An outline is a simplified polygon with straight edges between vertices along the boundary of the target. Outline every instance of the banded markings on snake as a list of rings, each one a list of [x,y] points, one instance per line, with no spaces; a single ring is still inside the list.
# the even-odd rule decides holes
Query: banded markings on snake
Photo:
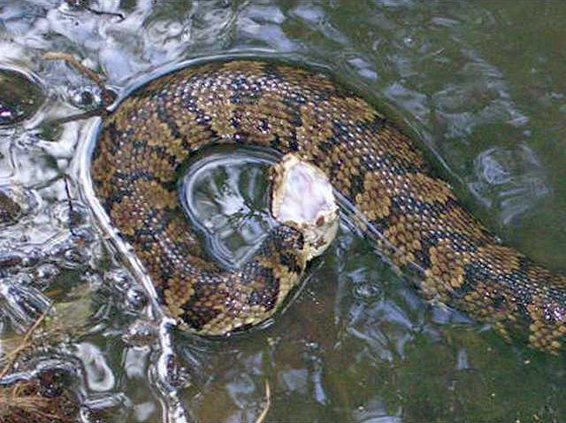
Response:
[[[326,74],[278,63],[242,59],[191,66],[162,76],[135,90],[106,118],[91,161],[91,174],[95,192],[111,221],[134,250],[150,276],[161,302],[172,317],[179,319],[183,328],[202,334],[220,334],[260,322],[272,314],[299,279],[305,265],[301,252],[303,241],[299,233],[283,226],[270,236],[253,260],[238,271],[223,272],[207,259],[183,213],[175,191],[179,171],[196,150],[216,142],[261,146],[285,153],[294,152],[324,171],[337,191],[351,203],[363,218],[358,221],[362,232],[371,233],[379,251],[402,270],[410,268],[417,272],[420,290],[426,298],[441,301],[480,320],[492,322],[495,328],[506,337],[512,332],[525,337],[531,346],[557,354],[564,349],[566,333],[566,276],[554,274],[502,243],[463,208],[447,183],[431,175],[430,169],[413,141],[362,98],[338,84]]]

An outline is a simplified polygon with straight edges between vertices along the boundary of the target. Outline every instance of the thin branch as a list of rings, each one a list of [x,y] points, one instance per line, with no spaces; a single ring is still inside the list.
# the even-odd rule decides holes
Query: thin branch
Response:
[[[93,9],[89,7],[85,7],[85,11],[86,10],[92,13],[100,16],[101,15],[105,15],[114,16],[120,18],[120,22],[121,21],[125,20],[125,16],[121,13],[117,12],[110,12]]]
[[[268,380],[266,380],[265,383],[265,405],[261,413],[256,421],[256,423],[263,423],[267,415],[271,405],[271,397],[270,386]]]
[[[105,116],[108,112],[104,107],[100,106],[95,109],[82,113],[75,114],[70,116],[66,116],[61,118],[52,119],[47,122],[52,125],[59,125],[78,120],[87,119],[97,116]]]
[[[82,64],[73,56],[71,54],[59,52],[48,52],[43,55],[43,60],[62,60],[78,72],[91,80],[97,85],[101,92],[103,109],[106,110],[107,106],[112,102],[109,91],[107,89],[103,80],[100,75]]]
[[[70,187],[69,186],[68,177],[67,175],[63,175],[64,179],[65,188],[69,210],[69,229],[72,235],[75,236],[76,234],[73,229],[73,217],[75,213],[71,199]]]
[[[29,341],[31,337],[35,331],[43,321],[48,314],[52,307],[50,305],[45,311],[34,323],[26,332],[23,338],[21,343],[12,351],[5,356],[6,363],[4,367],[0,372],[0,380],[4,378],[8,373],[17,359],[20,353],[24,350],[29,346]]]

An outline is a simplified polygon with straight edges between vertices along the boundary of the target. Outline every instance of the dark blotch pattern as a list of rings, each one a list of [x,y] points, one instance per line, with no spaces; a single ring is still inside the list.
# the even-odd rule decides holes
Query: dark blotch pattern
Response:
[[[489,321],[506,337],[511,333],[525,336],[532,346],[555,353],[564,349],[566,330],[566,279],[534,264],[513,249],[503,246],[462,208],[446,183],[431,176],[420,152],[406,135],[358,96],[338,86],[326,75],[284,65],[247,60],[212,63],[186,68],[154,80],[125,99],[106,120],[94,153],[91,172],[95,190],[114,225],[131,245],[146,268],[168,313],[181,321],[186,328],[205,334],[219,334],[258,323],[271,315],[297,281],[304,268],[300,235],[284,226],[270,236],[252,261],[236,272],[221,272],[203,256],[200,246],[184,217],[174,189],[176,173],[195,150],[216,141],[271,147],[283,153],[294,151],[320,167],[330,178],[335,188],[358,209],[360,230],[378,234],[376,245],[398,268],[417,270],[423,295],[461,309],[476,318]]]

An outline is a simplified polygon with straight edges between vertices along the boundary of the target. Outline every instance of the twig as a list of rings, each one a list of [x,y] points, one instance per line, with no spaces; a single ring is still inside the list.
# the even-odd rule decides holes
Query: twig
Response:
[[[43,55],[43,60],[62,60],[81,74],[82,74],[91,80],[97,85],[101,92],[102,100],[102,107],[105,111],[111,100],[110,94],[106,87],[102,78],[98,74],[81,63],[73,56],[71,54],[59,52],[48,52]]]
[[[24,350],[29,346],[29,340],[35,331],[43,321],[48,314],[52,307],[53,306],[49,306],[45,311],[34,323],[26,332],[21,342],[14,350],[7,354],[3,359],[7,361],[4,367],[0,372],[0,380],[4,378],[8,373],[17,359],[20,353]]]
[[[270,408],[271,402],[271,397],[270,386],[268,380],[266,380],[265,383],[265,405],[261,413],[256,421],[256,423],[263,423],[267,415]]]
[[[97,116],[104,116],[109,112],[105,108],[101,106],[96,108],[96,109],[85,112],[51,120],[47,123],[54,125],[59,125],[78,120],[87,119]]]
[[[75,212],[73,206],[71,199],[71,195],[69,186],[68,177],[67,175],[63,175],[64,179],[66,195],[69,208],[69,229],[72,235],[75,236],[76,234],[73,229],[73,217]]]
[[[124,14],[117,12],[111,12],[93,9],[89,7],[85,7],[85,11],[86,10],[94,14],[101,16],[101,15],[105,15],[114,16],[120,18],[120,21],[126,20]]]
[[[79,9],[81,8],[90,12],[97,15],[106,15],[118,17],[124,21],[125,17],[122,13],[116,12],[110,12],[101,10],[93,9],[89,7],[86,1],[78,0],[66,0],[67,4],[73,8]]]

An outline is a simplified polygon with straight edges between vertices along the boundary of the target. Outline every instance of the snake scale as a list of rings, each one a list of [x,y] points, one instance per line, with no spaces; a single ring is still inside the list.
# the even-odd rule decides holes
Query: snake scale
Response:
[[[177,195],[178,174],[196,150],[213,143],[262,146],[284,153],[294,152],[324,170],[335,189],[357,209],[359,231],[379,235],[370,237],[379,251],[398,268],[416,272],[423,295],[461,310],[477,319],[489,322],[506,337],[513,333],[523,337],[531,346],[557,354],[564,350],[566,331],[566,276],[547,271],[510,247],[504,246],[464,209],[445,182],[431,175],[429,167],[412,140],[361,98],[324,73],[260,60],[241,59],[193,65],[154,79],[127,96],[105,120],[93,153],[90,171],[95,193],[113,224],[132,247],[145,268],[167,313],[181,322],[181,327],[198,333],[216,335],[256,323],[271,315],[297,281],[305,265],[300,253],[304,243],[299,233],[283,225],[273,231],[250,262],[237,271],[223,271],[207,259],[183,212]]]

